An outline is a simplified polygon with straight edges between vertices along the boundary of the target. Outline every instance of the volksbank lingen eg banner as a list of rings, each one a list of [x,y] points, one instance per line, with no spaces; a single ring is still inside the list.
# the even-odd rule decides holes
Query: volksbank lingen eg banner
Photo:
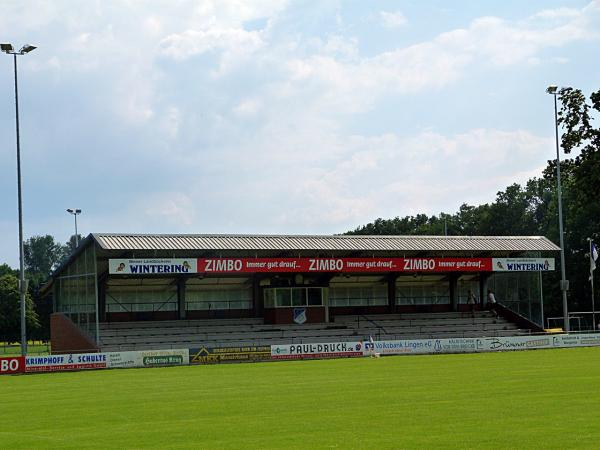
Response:
[[[307,359],[337,357],[352,357],[363,356],[364,346],[363,342],[340,342],[336,343],[295,344],[285,345],[271,345],[271,357],[274,359]]]
[[[480,272],[503,271],[554,271],[554,258],[518,258],[514,259],[504,258],[199,258],[177,259],[109,259],[109,274],[141,275],[195,273],[286,273],[303,272],[307,273],[342,272],[358,273],[373,272],[430,272]]]
[[[474,338],[434,339],[408,340],[374,341],[372,350],[368,342],[363,353],[367,356],[376,353],[384,355],[419,354],[446,353],[465,353],[498,351],[542,349],[593,346],[600,346],[600,334],[560,334],[558,335],[518,336],[504,337]]]

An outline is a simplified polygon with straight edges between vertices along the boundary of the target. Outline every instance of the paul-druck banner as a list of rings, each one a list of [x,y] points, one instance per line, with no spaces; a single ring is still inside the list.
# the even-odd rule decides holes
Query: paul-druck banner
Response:
[[[346,272],[355,273],[374,272],[378,273],[387,272],[480,272],[503,271],[554,271],[554,258],[520,258],[516,259],[504,258],[199,258],[178,259],[109,259],[109,274],[120,275],[184,274],[189,273],[288,273],[301,272],[305,273]]]
[[[352,357],[363,356],[364,344],[361,342],[341,342],[337,343],[319,343],[305,344],[271,345],[271,355],[272,359],[309,359],[318,358],[341,357]]]

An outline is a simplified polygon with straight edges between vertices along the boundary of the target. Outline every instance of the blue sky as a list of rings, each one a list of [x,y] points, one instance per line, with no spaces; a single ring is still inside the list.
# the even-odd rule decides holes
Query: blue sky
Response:
[[[493,200],[497,191],[539,174],[553,154],[552,100],[544,91],[548,84],[577,86],[588,93],[599,88],[600,1],[302,1],[72,1],[10,1],[5,1],[0,19],[0,40],[18,46],[28,42],[40,47],[19,60],[25,236],[51,234],[64,242],[74,229],[65,208],[80,207],[79,232],[212,233],[279,233],[324,234],[342,232],[375,219],[419,213],[454,212],[462,202],[477,204]],[[0,261],[18,266],[14,112],[12,59],[0,55]]]

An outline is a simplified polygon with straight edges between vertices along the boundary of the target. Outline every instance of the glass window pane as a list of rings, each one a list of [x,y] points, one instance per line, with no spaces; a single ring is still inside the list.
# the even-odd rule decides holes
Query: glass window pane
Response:
[[[320,288],[309,288],[307,289],[308,301],[308,305],[313,306],[318,306],[322,305],[322,289]]]
[[[288,288],[282,288],[280,289],[276,289],[276,302],[277,306],[291,306],[291,290]]]
[[[296,288],[291,290],[292,294],[292,305],[295,306],[305,306],[306,304],[306,289],[304,288]]]
[[[264,292],[264,307],[267,308],[271,308],[275,307],[274,290],[272,289],[265,289]]]

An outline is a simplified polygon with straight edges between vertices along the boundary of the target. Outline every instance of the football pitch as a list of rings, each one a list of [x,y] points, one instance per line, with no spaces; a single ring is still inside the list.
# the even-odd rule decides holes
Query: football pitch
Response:
[[[600,347],[479,354],[346,359],[96,371],[0,377],[0,448],[240,448],[551,448],[600,448]]]

